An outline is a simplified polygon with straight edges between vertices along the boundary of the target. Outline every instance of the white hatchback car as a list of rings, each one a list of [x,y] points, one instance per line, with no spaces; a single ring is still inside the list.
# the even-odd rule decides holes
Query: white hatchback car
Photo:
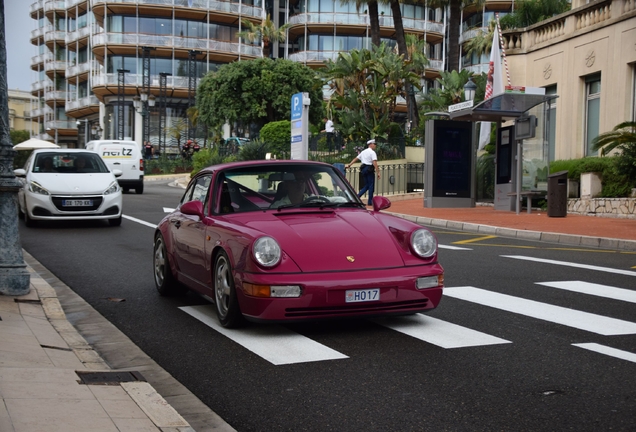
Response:
[[[23,185],[18,194],[19,210],[23,217],[27,226],[33,226],[36,220],[54,220],[101,219],[108,220],[111,226],[120,226],[122,218],[122,191],[115,177],[123,173],[119,170],[110,171],[99,154],[81,149],[35,149],[22,169],[15,169],[13,174],[22,179]]]

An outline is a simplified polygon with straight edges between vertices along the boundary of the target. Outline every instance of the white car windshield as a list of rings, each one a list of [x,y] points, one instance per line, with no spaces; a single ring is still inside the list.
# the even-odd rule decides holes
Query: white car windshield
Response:
[[[71,152],[67,153],[53,152],[45,152],[37,154],[32,168],[32,172],[37,173],[60,173],[64,174],[89,173],[108,173],[108,169],[98,154],[87,152]]]

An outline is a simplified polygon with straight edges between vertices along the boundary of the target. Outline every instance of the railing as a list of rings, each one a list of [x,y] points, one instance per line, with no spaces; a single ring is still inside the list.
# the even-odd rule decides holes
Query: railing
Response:
[[[96,60],[92,60],[87,62],[79,64],[69,67],[67,67],[66,72],[66,76],[67,78],[79,75],[88,72],[92,70],[99,73],[103,70],[103,66],[101,66]]]
[[[53,85],[53,82],[49,79],[33,82],[31,86],[31,90],[34,91],[44,90],[44,89]]]
[[[65,106],[66,113],[67,112],[94,105],[99,105],[99,101],[95,95],[89,95],[91,96],[84,97],[77,100],[67,100]]]
[[[161,35],[131,34],[122,33],[98,33],[93,36],[93,47],[110,44],[162,47],[190,49],[196,49],[208,51],[218,51],[255,57],[259,57],[263,54],[260,46],[241,44],[235,42],[179,37],[181,36]]]
[[[35,109],[34,109],[30,111],[30,117],[33,118],[42,117],[53,112],[51,108],[47,106],[39,108]]]
[[[521,29],[507,30],[502,32],[503,44],[509,54],[524,53],[532,51],[535,47],[557,39],[561,39],[584,32],[595,30],[595,26],[611,19],[616,20],[629,18],[632,11],[636,9],[636,0],[605,0],[592,2],[537,24]]]
[[[464,66],[462,68],[476,75],[481,75],[479,74],[485,73],[487,74],[489,70],[489,64],[476,64],[478,65]]]
[[[40,27],[33,30],[31,32],[31,39],[35,39],[41,37],[45,34],[45,27]]]
[[[88,37],[91,33],[91,30],[96,31],[99,27],[95,24],[91,24],[71,32],[67,32],[65,40],[67,44],[71,43],[80,39]]]
[[[46,12],[57,10],[64,11],[66,8],[65,1],[63,0],[46,0],[44,6],[45,13]]]
[[[42,63],[46,61],[51,61],[53,58],[53,54],[49,52],[41,54],[32,57],[31,62],[31,66],[36,65]]]
[[[52,61],[45,63],[45,71],[53,71],[57,70],[62,71],[66,71],[67,63],[68,62],[62,61]]]
[[[66,7],[67,9],[75,6],[79,4],[85,3],[90,0],[66,0]]]
[[[479,27],[477,28],[473,28],[468,30],[464,32],[460,35],[459,43],[461,44],[466,41],[470,40],[474,38],[480,34],[484,32],[488,32],[488,28],[486,27]]]
[[[77,130],[77,125],[75,120],[72,121],[68,120],[51,120],[45,122],[45,128],[50,129],[72,129]]]
[[[50,91],[45,93],[45,97],[44,95],[45,100],[66,100],[66,91],[58,90],[54,90],[56,91]]]
[[[314,12],[316,13],[302,13],[294,15],[289,18],[290,25],[307,24],[316,24],[323,23],[347,25],[356,25],[365,26],[369,25],[368,15],[364,14],[344,13]],[[439,33],[443,33],[443,24],[424,20],[409,18],[403,18],[403,25],[405,29],[412,30],[416,30]],[[381,15],[379,19],[380,26],[385,27],[394,27],[393,17]]]
[[[93,77],[93,87],[109,85],[118,85],[118,73],[108,73],[106,74],[102,73]],[[166,86],[170,88],[188,88],[188,77],[174,76],[166,76]],[[124,75],[124,85],[141,86],[142,84],[142,74],[127,74]],[[159,87],[159,75],[150,75],[150,85],[154,87]],[[197,78],[197,87],[200,80],[201,79]]]
[[[423,191],[424,187],[424,163],[413,163],[403,162],[393,163],[389,162],[381,162],[378,164],[380,172],[380,179],[376,179],[374,194],[386,196]],[[357,190],[361,189],[363,181],[360,174],[359,166],[347,169],[345,175],[350,184]]]
[[[302,63],[307,62],[323,62],[329,60],[335,61],[341,51],[303,51],[295,53],[289,55],[288,59],[293,61]]]
[[[44,0],[38,0],[36,1],[30,5],[30,13],[33,13],[41,9],[43,9],[44,5]]]
[[[44,38],[46,43],[47,42],[54,41],[54,40],[58,40],[66,42],[66,32],[57,30],[53,31],[45,31]]]
[[[226,12],[233,14],[239,14],[248,16],[261,18],[264,10],[260,7],[232,2],[213,0],[193,0],[191,8],[188,4],[188,0],[93,0],[93,6],[101,4],[112,4],[117,3],[121,4],[144,5],[174,6],[191,9],[200,9],[210,11]]]

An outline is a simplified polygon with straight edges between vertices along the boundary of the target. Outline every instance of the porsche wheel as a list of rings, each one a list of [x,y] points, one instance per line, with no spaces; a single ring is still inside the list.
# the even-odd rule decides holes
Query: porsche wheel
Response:
[[[164,239],[160,233],[155,236],[153,259],[153,269],[155,284],[158,291],[162,296],[166,296],[180,293],[185,291],[183,287],[175,280],[171,270]]]
[[[231,265],[225,252],[220,252],[216,257],[214,269],[214,285],[216,309],[220,324],[224,327],[229,328],[235,328],[240,326],[244,321],[238,302]]]

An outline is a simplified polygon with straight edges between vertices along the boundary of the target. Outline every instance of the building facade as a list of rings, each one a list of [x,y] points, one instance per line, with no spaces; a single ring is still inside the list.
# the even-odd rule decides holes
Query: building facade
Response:
[[[31,131],[32,127],[30,114],[31,106],[35,101],[35,97],[30,94],[32,93],[25,91],[8,89],[8,96],[9,118],[9,126],[10,130],[22,130]]]
[[[147,140],[160,148],[175,148],[175,137],[204,133],[187,126],[186,111],[193,104],[198,79],[224,63],[260,57],[263,53],[260,44],[247,43],[238,37],[244,19],[257,24],[268,14],[276,25],[290,24],[287,40],[272,47],[272,56],[286,58],[317,68],[340,52],[370,47],[370,21],[364,4],[360,7],[337,0],[205,0],[38,0],[31,5],[31,16],[37,24],[31,35],[31,41],[37,51],[30,65],[36,77],[30,93],[37,99],[29,112],[34,121],[33,134],[69,147],[81,147],[90,139],[127,138],[141,143]],[[599,133],[610,130],[619,122],[634,118],[636,14],[633,0],[599,0],[584,4],[574,2],[572,11],[525,29],[503,32],[512,85],[541,87],[559,96],[548,109],[552,119],[547,140],[551,159],[575,158],[590,154],[589,142]],[[401,5],[405,31],[425,39],[430,66],[422,78],[425,90],[432,87],[441,70],[458,68],[446,63],[448,18],[444,10],[429,8],[427,2]],[[495,13],[504,14],[515,10],[513,1],[488,0],[480,6],[467,7],[462,12],[459,43],[464,44],[493,19]],[[393,18],[389,6],[379,4],[381,39],[394,44]],[[489,55],[464,55],[460,59],[461,67],[478,74],[486,70]]]

